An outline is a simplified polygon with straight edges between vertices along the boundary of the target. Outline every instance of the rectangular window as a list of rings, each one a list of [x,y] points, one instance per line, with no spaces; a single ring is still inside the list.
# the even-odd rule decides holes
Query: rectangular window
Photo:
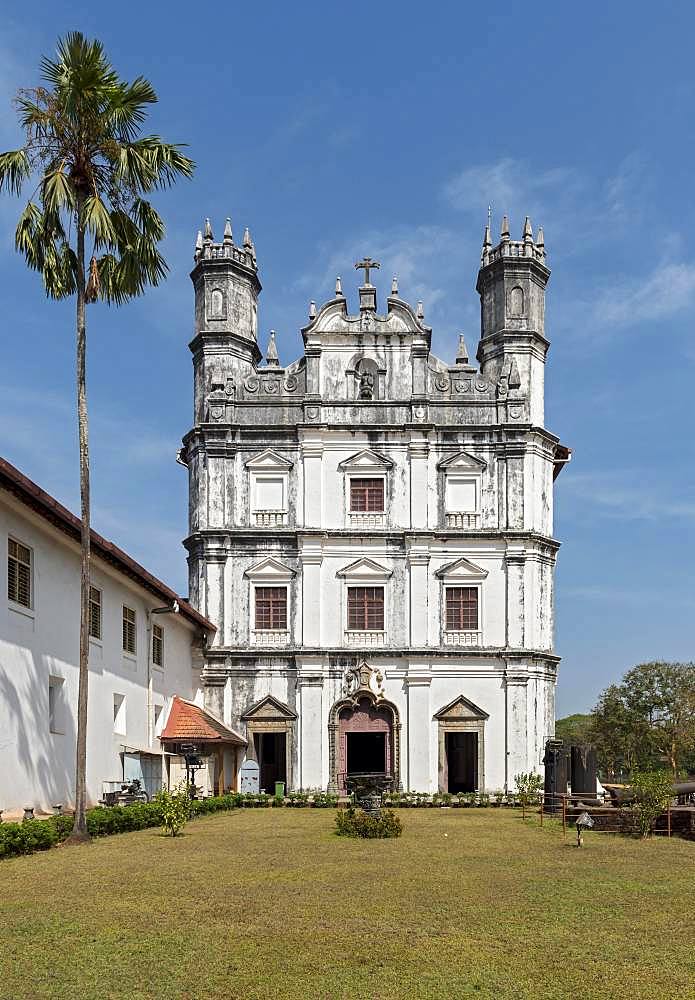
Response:
[[[32,608],[32,554],[31,549],[9,537],[8,542],[8,599],[27,608]]]
[[[350,483],[350,512],[384,512],[384,478],[351,478]]]
[[[478,588],[472,587],[446,587],[446,631],[477,631],[479,627]]]
[[[369,630],[384,631],[384,587],[348,587],[348,629],[362,631]]]
[[[102,636],[102,593],[98,588],[90,587],[89,608],[89,633],[90,637],[101,640]]]
[[[163,667],[164,643],[164,630],[162,626],[153,623],[152,642],[152,661],[155,666]]]
[[[124,605],[123,608],[122,634],[122,643],[124,652],[135,655],[136,653],[136,612],[132,609]]]
[[[126,735],[126,700],[124,695],[118,694],[114,694],[113,699],[113,732],[120,735]]]
[[[470,480],[447,477],[446,490],[447,512],[465,512],[472,513],[477,511],[476,480]]]
[[[284,496],[284,479],[280,477],[278,478],[265,478],[256,480],[255,499],[256,510],[279,511],[283,511],[285,507]]]
[[[255,591],[255,630],[287,630],[287,588],[257,587]]]
[[[63,734],[65,730],[64,678],[51,676],[49,679],[49,687],[48,691],[49,699],[49,732],[56,734]]]

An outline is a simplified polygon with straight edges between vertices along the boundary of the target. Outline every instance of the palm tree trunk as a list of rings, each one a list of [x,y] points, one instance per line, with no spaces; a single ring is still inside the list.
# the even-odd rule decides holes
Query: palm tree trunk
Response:
[[[86,388],[85,256],[84,193],[77,191],[77,267],[76,366],[78,427],[79,443],[81,515],[81,567],[79,657],[79,687],[78,694],[75,799],[75,818],[73,830],[69,840],[73,842],[84,842],[90,840],[86,822],[86,771],[89,633],[90,557],[90,488],[87,403]]]

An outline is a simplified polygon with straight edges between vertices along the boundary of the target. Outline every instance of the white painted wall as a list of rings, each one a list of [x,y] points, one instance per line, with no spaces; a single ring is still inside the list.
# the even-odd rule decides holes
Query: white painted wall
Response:
[[[73,804],[78,680],[80,560],[77,544],[5,492],[0,490],[0,808],[8,812],[29,805],[48,812],[55,803]],[[160,751],[154,732],[154,709],[161,705],[160,730],[173,693],[192,699],[199,691],[199,672],[193,666],[191,647],[195,629],[180,615],[158,615],[154,620],[164,628],[164,668],[151,667],[152,698],[148,720],[148,645],[147,612],[164,603],[94,555],[91,582],[102,591],[102,641],[91,640],[87,766],[88,797],[93,804],[102,796],[102,781],[123,779],[121,755],[123,745]],[[10,535],[29,547],[33,554],[33,606],[30,611],[11,604],[7,598],[7,542]],[[49,677],[63,678],[64,705],[62,733],[49,731]],[[126,604],[137,612],[137,654],[133,657],[122,653],[122,606]],[[113,695],[125,695],[126,733],[114,734]]]

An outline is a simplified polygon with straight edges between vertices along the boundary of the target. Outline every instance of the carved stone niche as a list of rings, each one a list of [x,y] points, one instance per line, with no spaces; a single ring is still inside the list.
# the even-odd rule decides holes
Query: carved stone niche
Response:
[[[361,401],[368,401],[385,398],[385,381],[386,369],[379,366],[375,359],[357,355],[352,358],[346,370],[346,375],[348,383],[348,396]],[[352,382],[352,391],[350,387]]]

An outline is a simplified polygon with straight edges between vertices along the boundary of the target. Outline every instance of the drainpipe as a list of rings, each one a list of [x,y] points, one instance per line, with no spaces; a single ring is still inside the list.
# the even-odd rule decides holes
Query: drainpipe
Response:
[[[148,746],[152,747],[154,742],[153,696],[152,659],[152,618],[154,615],[169,614],[178,614],[180,610],[178,600],[174,600],[173,605],[148,610],[147,615],[147,670],[146,674],[147,680],[147,738]]]

